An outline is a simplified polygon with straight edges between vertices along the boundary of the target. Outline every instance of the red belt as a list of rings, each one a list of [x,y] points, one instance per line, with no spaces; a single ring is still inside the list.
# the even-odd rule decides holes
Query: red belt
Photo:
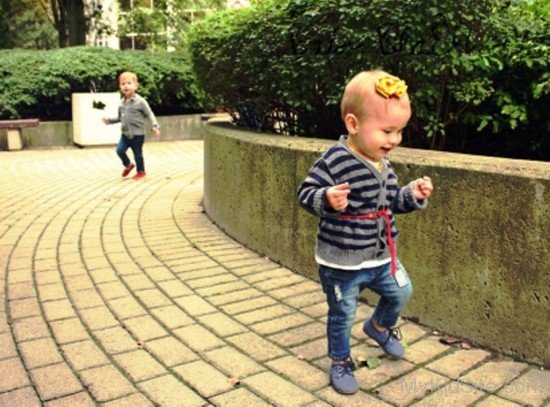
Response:
[[[395,276],[397,269],[397,265],[396,248],[395,243],[392,236],[391,229],[391,220],[390,211],[387,209],[382,209],[382,210],[359,214],[353,215],[344,213],[340,214],[339,218],[343,220],[359,220],[363,219],[374,220],[382,217],[385,219],[386,233],[386,238],[390,253],[391,263],[391,272],[392,276]]]

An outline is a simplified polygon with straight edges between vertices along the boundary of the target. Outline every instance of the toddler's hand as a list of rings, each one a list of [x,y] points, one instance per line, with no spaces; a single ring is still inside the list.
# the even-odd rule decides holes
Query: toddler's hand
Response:
[[[417,200],[422,200],[428,198],[432,195],[433,190],[433,186],[432,181],[429,177],[425,176],[423,178],[419,178],[413,182],[413,194]]]
[[[103,123],[105,124],[109,124],[109,122],[108,118],[104,118],[106,117],[102,118]]]
[[[348,204],[348,200],[347,198],[350,192],[349,183],[345,183],[330,187],[327,191],[326,197],[329,205],[335,210],[340,211],[346,208]]]
[[[152,130],[153,135],[158,138],[159,136],[160,138],[160,131],[158,127],[153,127]]]

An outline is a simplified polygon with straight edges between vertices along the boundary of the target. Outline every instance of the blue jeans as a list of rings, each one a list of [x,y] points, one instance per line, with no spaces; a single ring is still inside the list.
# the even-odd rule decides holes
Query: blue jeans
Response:
[[[131,164],[126,152],[131,147],[133,154],[137,169],[137,172],[144,172],[144,165],[143,152],[144,136],[134,136],[131,140],[122,135],[116,149],[117,154],[120,158],[124,167],[129,167],[127,166]]]
[[[350,338],[352,326],[355,318],[357,305],[360,294],[364,289],[368,288],[380,295],[380,299],[372,317],[373,321],[384,327],[390,328],[395,325],[403,307],[412,294],[412,283],[404,268],[399,264],[399,272],[404,273],[407,284],[401,287],[397,284],[395,277],[391,275],[391,267],[389,263],[379,267],[362,269],[356,271],[342,270],[319,265],[319,273],[323,289],[326,294],[329,308],[327,325],[328,355],[332,360],[344,360],[350,356]]]

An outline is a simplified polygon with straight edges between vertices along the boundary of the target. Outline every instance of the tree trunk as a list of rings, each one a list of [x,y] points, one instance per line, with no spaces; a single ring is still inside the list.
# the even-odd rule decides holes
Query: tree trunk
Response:
[[[69,46],[84,45],[86,44],[86,40],[87,24],[84,11],[84,4],[83,0],[67,0],[67,13],[69,40]]]
[[[84,0],[51,0],[52,13],[54,17],[55,27],[58,33],[59,45],[61,47],[81,45],[85,45],[86,39],[87,22],[85,16]]]
[[[66,14],[65,5],[63,0],[51,0],[51,5],[55,28],[58,33],[58,39],[59,47],[62,48],[68,46],[68,35],[66,23]]]

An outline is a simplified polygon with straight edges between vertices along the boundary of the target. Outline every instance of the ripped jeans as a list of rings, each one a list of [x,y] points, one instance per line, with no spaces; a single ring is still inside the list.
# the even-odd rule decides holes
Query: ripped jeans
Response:
[[[407,284],[401,287],[397,283],[395,277],[391,275],[391,267],[389,263],[378,267],[361,269],[356,271],[342,270],[319,265],[319,273],[323,289],[326,294],[329,308],[327,325],[328,355],[332,360],[344,360],[350,356],[350,338],[352,326],[355,318],[357,305],[360,294],[367,287],[381,296],[372,317],[373,321],[384,327],[390,328],[395,325],[402,309],[412,294],[412,284],[404,268],[398,262],[398,273],[404,273],[404,277]]]

